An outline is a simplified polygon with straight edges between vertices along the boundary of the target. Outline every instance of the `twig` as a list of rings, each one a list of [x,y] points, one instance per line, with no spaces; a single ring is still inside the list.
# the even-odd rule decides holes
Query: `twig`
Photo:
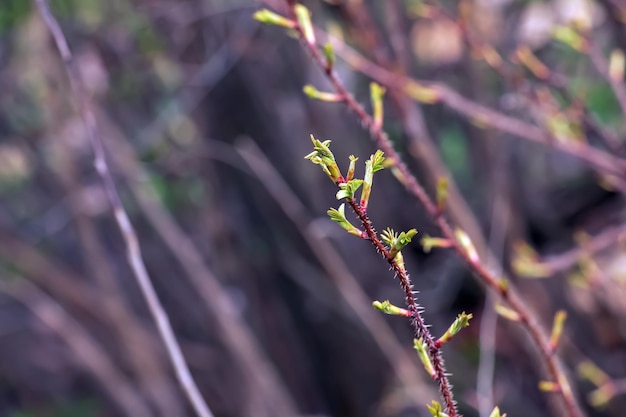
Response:
[[[314,44],[305,41],[305,35],[296,18],[293,4],[290,4],[290,12],[301,43],[308,51],[317,65],[321,68],[343,101],[356,116],[375,142],[393,162],[395,168],[399,171],[403,185],[421,204],[440,230],[444,238],[448,239],[452,247],[482,281],[486,285],[500,295],[519,316],[519,321],[531,337],[539,351],[552,379],[558,386],[568,415],[572,417],[582,417],[584,413],[574,397],[560,362],[550,346],[547,335],[532,312],[513,287],[491,273],[480,261],[473,258],[458,241],[452,228],[403,161],[393,147],[387,135],[382,129],[347,90]],[[464,112],[505,131],[512,130],[521,136],[544,144],[548,138],[539,128],[501,114],[462,97],[450,89],[435,84],[440,96],[450,107],[460,109]],[[593,148],[569,145],[560,142],[558,146],[606,170],[622,172],[626,165],[626,161],[615,162],[612,157]],[[409,81],[380,67],[370,63],[369,68],[375,68],[378,75],[385,74],[384,83],[397,87],[405,87]]]
[[[154,319],[171,361],[180,384],[198,416],[203,417],[212,417],[213,415],[203,398],[191,375],[173,331],[167,315],[158,298],[143,261],[137,235],[123,206],[118,192],[107,164],[103,142],[99,132],[90,100],[85,90],[78,70],[74,63],[73,58],[66,39],[56,19],[52,14],[45,0],[34,0],[53,38],[63,60],[70,83],[74,99],[79,109],[87,130],[87,135],[94,154],[94,165],[102,181],[114,214],[119,229],[125,243],[128,260],[143,296]]]
[[[626,226],[621,226],[608,229],[592,237],[586,242],[579,247],[574,248],[560,254],[547,256],[540,262],[547,266],[551,274],[553,274],[570,269],[580,262],[582,255],[593,255],[607,249],[612,246],[621,241],[626,241]]]

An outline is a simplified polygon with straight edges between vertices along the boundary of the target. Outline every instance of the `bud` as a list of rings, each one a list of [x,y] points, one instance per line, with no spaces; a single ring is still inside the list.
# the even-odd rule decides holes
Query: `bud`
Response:
[[[377,150],[370,158],[366,163],[366,168],[360,204],[363,209],[366,210],[371,192],[372,185],[373,181],[373,174],[378,171],[384,168],[383,161],[384,163],[384,154],[381,150]]]
[[[426,406],[433,417],[449,417],[448,414],[444,413],[441,404],[437,401],[433,400],[431,404]]]
[[[461,246],[465,251],[468,257],[472,262],[476,263],[480,261],[478,254],[469,236],[466,232],[459,228],[455,228],[455,233],[457,240]]]
[[[566,319],[567,315],[566,311],[560,309],[555,315],[550,340],[550,348],[553,352],[557,346],[561,336],[563,332],[564,323]]]
[[[298,4],[295,7],[295,12],[297,17],[298,23],[301,29],[303,37],[311,46],[315,46],[316,42],[315,35],[310,12],[304,5]]]
[[[327,42],[324,46],[323,49],[324,55],[326,59],[326,66],[328,70],[332,70],[334,66],[335,60],[335,55],[333,47],[331,43]]]
[[[380,85],[374,82],[370,83],[370,93],[373,110],[373,114],[374,124],[377,129],[381,128],[383,124],[383,97],[386,91],[386,89]]]
[[[459,314],[455,320],[441,338],[436,342],[439,347],[448,342],[455,335],[460,332],[462,328],[469,326],[469,322],[473,315],[463,312]]]
[[[445,208],[446,203],[448,194],[449,183],[449,179],[446,177],[440,177],[437,181],[436,196],[436,200],[437,210],[441,213]]]
[[[540,391],[547,392],[558,392],[561,390],[559,384],[555,382],[547,381],[540,381],[538,385]]]
[[[610,55],[609,64],[609,76],[612,81],[619,83],[623,82],[624,78],[625,56],[623,51],[619,49],[614,49]]]
[[[406,317],[410,317],[410,312],[407,310],[396,306],[391,304],[389,300],[386,300],[381,303],[380,301],[375,301],[371,304],[374,308],[386,314]]]
[[[366,232],[362,231],[354,226],[346,219],[345,214],[345,204],[341,204],[338,209],[330,208],[327,213],[331,220],[335,221],[337,223],[345,230],[350,234],[360,237],[366,236]]]
[[[432,104],[437,103],[440,99],[440,93],[436,88],[426,87],[414,81],[408,81],[404,86],[404,92],[410,97],[419,102],[427,104]]]
[[[585,52],[588,47],[588,43],[576,30],[571,27],[567,26],[557,26],[554,30],[553,35],[555,39],[570,46],[572,48],[580,52]]]
[[[519,313],[499,303],[494,306],[494,308],[497,314],[511,321],[519,321],[520,319]]]
[[[419,358],[429,375],[434,379],[436,379],[436,373],[431,361],[428,355],[427,351],[427,347],[425,343],[420,339],[414,339],[414,348],[417,352]]]
[[[339,102],[343,100],[342,96],[336,93],[318,91],[314,86],[308,84],[303,87],[303,92],[310,98],[322,101],[329,102]]]
[[[253,18],[261,23],[279,26],[287,28],[295,28],[295,22],[285,17],[271,11],[267,9],[263,9],[258,11],[253,14]]]

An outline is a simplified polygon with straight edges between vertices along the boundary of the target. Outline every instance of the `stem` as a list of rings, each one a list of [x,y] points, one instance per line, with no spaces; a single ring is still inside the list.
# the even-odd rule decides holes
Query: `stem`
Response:
[[[448,379],[443,358],[440,349],[431,333],[429,331],[420,312],[422,309],[417,303],[414,290],[408,274],[405,269],[396,262],[394,257],[377,236],[373,226],[366,213],[364,208],[353,199],[347,201],[359,219],[366,233],[368,238],[377,251],[388,263],[398,278],[403,291],[405,295],[406,304],[410,313],[410,322],[416,337],[423,340],[428,348],[428,353],[433,365],[435,372],[435,378],[438,383],[440,392],[443,398],[446,409],[446,413],[451,417],[455,417],[459,416],[453,397],[452,387]]]
[[[89,98],[86,92],[66,39],[56,19],[52,14],[45,0],[34,0],[44,21],[54,40],[63,61],[70,84],[74,99],[86,126],[88,139],[94,154],[94,165],[102,181],[117,224],[125,244],[127,258],[137,282],[162,339],[182,389],[199,417],[214,417],[203,398],[195,382],[192,377],[165,311],[152,284],[142,257],[137,235],[124,208],[106,160],[104,145],[97,126],[94,112]]]

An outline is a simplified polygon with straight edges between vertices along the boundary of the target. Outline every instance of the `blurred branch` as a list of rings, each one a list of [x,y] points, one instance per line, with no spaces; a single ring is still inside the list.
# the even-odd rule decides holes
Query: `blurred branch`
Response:
[[[581,245],[568,251],[555,255],[548,255],[540,262],[549,268],[550,274],[553,274],[571,269],[578,264],[583,256],[592,256],[613,246],[620,243],[626,242],[626,226],[623,225],[610,228],[590,238]]]
[[[246,406],[258,415],[265,413],[269,416],[291,416],[295,414],[295,406],[277,371],[261,348],[245,322],[236,313],[236,307],[218,279],[207,265],[202,253],[172,216],[156,198],[154,190],[138,184],[138,179],[147,182],[148,175],[138,163],[133,149],[122,139],[121,135],[112,135],[113,139],[109,144],[115,163],[120,167],[128,181],[129,188],[141,210],[190,279],[192,286],[204,302],[204,307],[208,309],[218,324],[216,334],[223,339],[224,343],[240,362],[252,398],[246,401]]]
[[[412,89],[419,88],[432,90],[433,99],[442,103],[481,126],[493,128],[527,140],[551,147],[572,155],[586,162],[600,172],[621,176],[626,173],[626,160],[614,156],[585,144],[579,143],[574,140],[560,141],[554,139],[540,128],[530,123],[511,117],[466,98],[444,84],[437,82],[415,80],[403,75],[394,73],[372,62],[339,40],[326,35],[333,45],[338,56],[342,57],[349,66],[386,86],[407,93]],[[318,30],[319,35],[325,35],[323,31]]]
[[[103,387],[128,417],[149,417],[153,415],[151,411],[143,402],[140,395],[101,347],[78,322],[53,299],[25,279],[17,278],[12,282],[0,281],[0,290],[23,303],[38,319],[56,333],[68,346],[83,365]]]
[[[85,213],[80,201],[81,190],[74,149],[61,141],[59,146],[63,146],[58,165],[58,176],[69,197],[68,199],[80,242],[80,250],[84,258],[84,270],[95,277],[103,312],[108,320],[111,333],[118,338],[120,343],[125,349],[124,359],[129,363],[148,395],[164,417],[183,414],[182,404],[175,392],[175,387],[167,383],[170,377],[165,365],[161,361],[159,346],[154,344],[155,339],[150,331],[144,327],[136,315],[129,309],[107,253],[100,240],[92,217]]]
[[[86,127],[88,138],[94,154],[94,165],[101,178],[115,217],[117,224],[126,246],[127,257],[143,296],[154,319],[171,361],[180,384],[198,416],[203,417],[213,417],[212,413],[202,397],[199,390],[192,377],[170,324],[168,317],[159,300],[143,261],[137,235],[123,206],[107,163],[103,143],[99,133],[90,100],[84,88],[79,71],[75,65],[66,39],[57,21],[50,11],[46,0],[36,0],[36,4],[53,38],[65,65],[75,103],[78,107]]]

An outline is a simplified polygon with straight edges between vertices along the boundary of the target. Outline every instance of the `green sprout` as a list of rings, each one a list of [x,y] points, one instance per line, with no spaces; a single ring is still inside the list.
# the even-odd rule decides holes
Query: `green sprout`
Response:
[[[335,221],[337,223],[345,230],[349,233],[362,238],[366,233],[357,228],[348,221],[345,216],[345,204],[341,204],[338,209],[330,208],[327,213],[331,220]]]
[[[360,204],[363,209],[366,210],[370,196],[373,180],[373,174],[378,171],[384,169],[384,160],[385,162],[384,154],[381,150],[377,150],[370,158],[366,163],[366,168],[363,187]]]
[[[443,335],[438,339],[436,343],[439,347],[451,340],[453,336],[460,332],[464,327],[469,327],[469,322],[473,315],[463,312],[458,315],[456,319]]]
[[[271,11],[267,9],[263,9],[258,11],[253,14],[253,18],[258,21],[265,24],[274,25],[283,27],[291,29],[295,27],[295,22],[285,17]]]
[[[329,146],[331,142],[330,140],[320,141],[312,135],[310,136],[314,146],[314,151],[304,157],[315,164],[322,166],[323,171],[329,176],[334,183],[343,182],[343,178],[341,175],[333,154],[330,150]]]
[[[396,306],[391,304],[389,300],[386,300],[382,302],[378,301],[375,301],[371,304],[374,308],[386,314],[390,315],[394,315],[406,317],[410,317],[410,312],[407,310]]]

